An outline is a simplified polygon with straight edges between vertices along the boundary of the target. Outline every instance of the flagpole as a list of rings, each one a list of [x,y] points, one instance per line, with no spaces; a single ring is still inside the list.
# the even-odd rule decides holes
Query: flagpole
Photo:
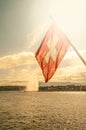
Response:
[[[86,67],[86,62],[80,54],[72,43],[70,43],[72,47],[75,51],[81,60],[84,64]]]

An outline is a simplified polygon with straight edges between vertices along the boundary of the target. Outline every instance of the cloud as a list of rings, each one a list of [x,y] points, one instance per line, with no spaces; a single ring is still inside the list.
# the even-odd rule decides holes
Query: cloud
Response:
[[[2,57],[1,59],[0,57],[0,69],[3,70],[4,70],[4,74],[3,79],[9,80],[24,81],[35,82],[44,81],[44,80],[41,69],[36,60],[33,53],[31,52],[23,52],[16,54]],[[65,82],[86,82],[86,67],[78,57],[76,53],[71,51],[69,51],[65,56],[60,65],[57,69],[57,70],[54,75],[50,81]],[[80,51],[80,54],[84,57],[82,58],[86,59],[86,51],[84,50],[85,51]],[[1,75],[0,73],[1,77],[2,77],[2,72]],[[6,70],[6,75],[5,73]]]
[[[76,53],[75,51],[71,51],[67,52],[62,62],[61,61],[61,66],[59,67],[70,67],[71,66],[76,67],[83,66],[83,63],[79,57]],[[82,51],[78,51],[85,61],[86,61],[86,50],[80,50]]]
[[[22,52],[20,53],[11,55],[5,56],[1,58],[0,59],[0,69],[10,69],[14,67],[20,66],[24,64],[34,64],[35,63],[34,60],[34,54],[31,52]]]
[[[37,62],[35,58],[34,53],[30,52],[22,52],[20,53],[11,55],[5,56],[1,58],[0,59],[0,71],[1,69],[0,73],[1,72],[0,74],[3,79],[10,80],[15,80],[22,81],[20,80],[26,81],[30,79],[31,81],[31,77],[33,79],[36,79],[32,77],[35,77],[36,74],[36,78],[39,71],[40,71],[40,67],[38,66],[37,68]],[[3,73],[4,70],[4,77],[2,77]],[[8,73],[5,73],[6,72]]]
[[[63,81],[67,82],[69,81],[70,82],[86,82],[86,67],[74,51],[71,52],[71,51],[67,53],[60,65],[55,74],[54,78],[52,79],[57,79],[58,81],[62,81],[65,82]],[[79,52],[85,60],[86,62],[86,50],[81,50],[83,51],[79,51]]]

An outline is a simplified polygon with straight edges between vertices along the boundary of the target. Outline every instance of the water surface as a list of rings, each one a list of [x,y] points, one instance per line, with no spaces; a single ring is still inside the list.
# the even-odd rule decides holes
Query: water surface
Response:
[[[0,130],[86,130],[86,93],[84,92],[21,92],[17,91],[15,92],[0,92]]]

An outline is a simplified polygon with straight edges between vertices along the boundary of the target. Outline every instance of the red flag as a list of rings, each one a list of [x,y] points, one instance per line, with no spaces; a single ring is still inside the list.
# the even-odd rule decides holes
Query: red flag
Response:
[[[58,29],[54,23],[50,26],[50,27],[45,36],[43,39],[43,40],[40,46],[36,52],[35,56],[42,70],[45,80],[45,82],[49,82],[48,81],[54,74],[58,66],[63,58],[69,47],[70,43],[70,42],[67,38],[64,33],[63,33]]]

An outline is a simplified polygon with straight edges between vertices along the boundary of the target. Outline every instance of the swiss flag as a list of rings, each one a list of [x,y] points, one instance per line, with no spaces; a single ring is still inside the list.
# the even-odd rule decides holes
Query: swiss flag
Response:
[[[43,39],[43,40],[40,46],[36,52],[35,56],[42,70],[45,80],[45,82],[49,82],[48,81],[54,74],[58,66],[62,60],[69,47],[70,43],[70,42],[66,36],[65,35],[65,34],[60,31],[57,27],[55,23],[53,23],[49,28]]]

